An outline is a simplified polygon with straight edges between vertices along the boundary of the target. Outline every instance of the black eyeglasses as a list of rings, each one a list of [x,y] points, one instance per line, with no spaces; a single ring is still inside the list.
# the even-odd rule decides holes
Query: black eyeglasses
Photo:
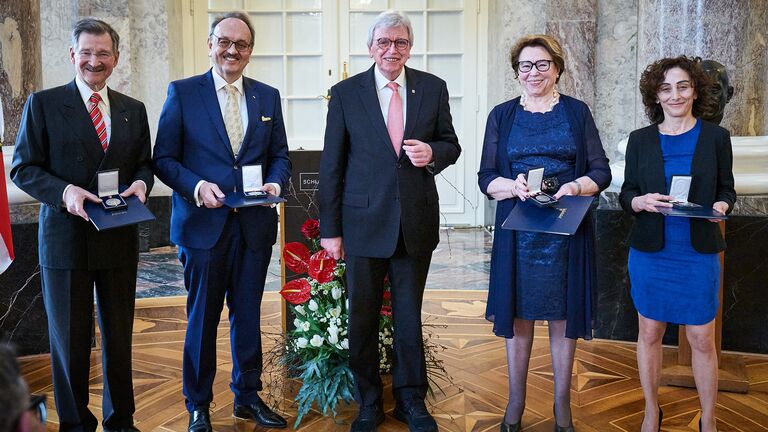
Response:
[[[377,46],[381,49],[388,49],[394,43],[396,50],[401,51],[407,49],[411,42],[407,39],[400,39],[392,40],[388,38],[380,38],[375,41]]]
[[[34,412],[37,416],[41,423],[45,424],[47,420],[46,395],[31,395],[28,410]]]
[[[227,51],[233,44],[238,52],[244,52],[251,48],[252,45],[247,43],[243,41],[233,41],[228,39],[222,38],[212,33],[211,36],[216,38],[217,41],[216,44],[218,47]]]
[[[525,73],[529,72],[533,69],[534,65],[538,71],[543,72],[548,71],[553,60],[545,60],[536,60],[535,62],[527,61],[522,61],[518,62],[518,71]]]

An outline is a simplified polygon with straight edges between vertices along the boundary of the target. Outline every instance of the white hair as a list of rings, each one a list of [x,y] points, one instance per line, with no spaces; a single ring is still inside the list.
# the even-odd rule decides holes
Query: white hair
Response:
[[[373,45],[373,37],[377,28],[386,28],[405,27],[408,32],[409,45],[413,46],[413,29],[410,20],[403,12],[394,10],[387,10],[378,15],[369,28],[367,44],[369,48]]]

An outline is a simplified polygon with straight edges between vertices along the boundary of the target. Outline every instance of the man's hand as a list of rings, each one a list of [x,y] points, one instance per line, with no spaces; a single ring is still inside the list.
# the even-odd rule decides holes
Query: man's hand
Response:
[[[79,216],[88,221],[89,218],[83,207],[84,200],[88,200],[97,203],[101,203],[101,199],[97,196],[75,185],[71,185],[66,191],[64,195],[64,202],[68,212],[74,215]]]
[[[272,195],[277,195],[277,190],[273,184],[267,183],[269,184],[264,184],[261,188],[262,191]]]
[[[404,149],[412,164],[416,167],[424,167],[432,161],[433,154],[431,146],[421,141],[414,139],[404,140]]]
[[[199,193],[200,199],[206,208],[217,208],[223,205],[221,201],[226,196],[219,188],[215,183],[205,182],[200,186]]]
[[[712,209],[716,211],[725,215],[729,208],[729,206],[726,202],[720,201],[713,203]],[[718,219],[709,219],[710,222],[716,223],[721,221]]]
[[[636,212],[645,211],[658,213],[657,207],[672,207],[673,205],[669,201],[673,200],[672,196],[655,193],[651,193],[633,198],[631,203],[632,209]]]
[[[146,203],[146,185],[141,181],[137,181],[132,182],[132,185],[119,195],[124,198],[133,195],[137,196],[142,203]]]
[[[320,244],[322,248],[326,250],[336,260],[345,258],[345,254],[342,237],[335,237],[333,238],[321,238]]]

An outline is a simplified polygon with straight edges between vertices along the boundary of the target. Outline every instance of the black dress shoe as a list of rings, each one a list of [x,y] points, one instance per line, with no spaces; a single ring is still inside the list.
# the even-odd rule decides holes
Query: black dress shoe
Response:
[[[378,425],[384,422],[384,413],[383,408],[378,402],[370,405],[361,406],[357,417],[351,426],[350,432],[375,432]]]
[[[413,398],[406,402],[398,401],[394,411],[394,417],[400,421],[408,424],[409,432],[438,432],[438,427],[436,422],[427,409],[422,399],[418,398]]]
[[[266,428],[287,428],[287,421],[282,417],[271,410],[261,399],[257,397],[256,401],[250,404],[245,405],[235,404],[234,409],[233,416],[241,419],[252,420]]]
[[[207,408],[199,408],[201,409],[196,409],[190,413],[189,417],[189,421],[188,432],[212,432],[213,430],[211,425],[210,416],[209,412]]]

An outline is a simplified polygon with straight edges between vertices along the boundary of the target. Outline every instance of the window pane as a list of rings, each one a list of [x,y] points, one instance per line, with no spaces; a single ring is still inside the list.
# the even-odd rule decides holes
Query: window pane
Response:
[[[450,96],[456,96],[461,95],[463,91],[462,60],[462,55],[448,55],[440,56],[430,55],[428,61],[428,71],[438,76],[446,81]]]
[[[412,52],[424,53],[427,49],[427,45],[424,36],[424,13],[409,13],[408,15],[412,25],[414,36],[414,45],[412,48]],[[450,31],[454,31],[451,28]]]
[[[411,55],[411,56],[407,62],[406,65],[411,68],[420,70],[425,71],[424,64],[424,60],[423,55]]]
[[[463,39],[462,22],[462,12],[433,12],[428,14],[429,26],[428,24],[429,32],[427,44],[427,49],[431,52],[459,52],[463,51],[462,43]]]
[[[289,13],[287,16],[287,29],[286,40],[288,53],[320,53],[322,44],[322,14],[318,12],[309,12],[305,13]]]
[[[322,7],[321,0],[286,0],[286,9],[291,10],[318,10]]]
[[[208,0],[208,6],[210,9],[214,9],[218,10],[221,9],[238,10],[242,8],[242,0]]]
[[[300,100],[287,100],[287,115],[286,120],[287,132],[289,139],[293,138],[322,140],[325,124],[325,108],[322,99]]]
[[[285,87],[283,81],[283,60],[282,56],[266,56],[262,57],[252,57],[245,71],[245,75],[249,77],[265,83],[271,86],[278,88],[283,96],[285,95]]]
[[[366,55],[350,55],[349,60],[350,63],[349,68],[349,76],[352,76],[360,72],[362,72],[370,68],[373,63],[372,59]]]
[[[419,10],[423,9],[424,5],[424,0],[393,0],[392,8],[398,10]]]
[[[378,14],[366,13],[350,13],[349,16],[350,21],[349,36],[350,45],[349,46],[350,52],[359,54],[368,52],[367,41],[369,28]]]
[[[327,90],[322,88],[323,76],[322,57],[318,56],[306,57],[288,57],[288,91],[287,96],[304,96],[313,97],[326,94]]]
[[[463,0],[428,0],[428,7],[436,9],[446,9],[459,8],[463,7]]]
[[[283,23],[282,14],[276,13],[262,13],[250,15],[256,36],[253,51],[254,54],[265,53],[279,53],[283,52]]]
[[[282,9],[282,0],[245,0],[245,9],[257,11],[264,10],[276,11]]]
[[[462,121],[463,117],[462,106],[463,102],[461,97],[451,97],[449,100],[450,108],[450,112],[452,116],[452,122],[456,133],[460,140],[460,144],[463,137],[463,123]]]
[[[350,10],[375,10],[382,11],[387,9],[387,0],[350,0]]]

